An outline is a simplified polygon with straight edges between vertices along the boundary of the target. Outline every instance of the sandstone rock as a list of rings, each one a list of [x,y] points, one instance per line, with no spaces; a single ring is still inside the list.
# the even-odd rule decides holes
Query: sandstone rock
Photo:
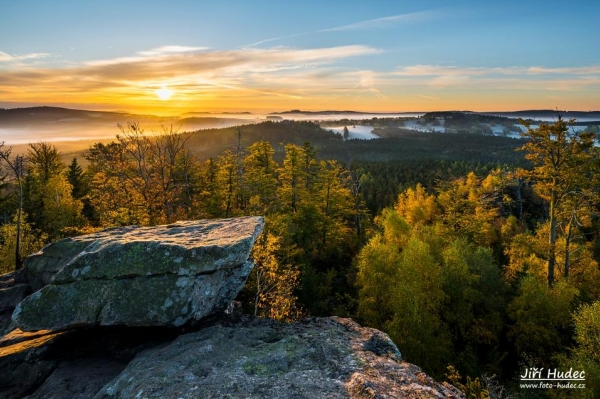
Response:
[[[414,365],[402,361],[400,353],[387,335],[377,330],[361,327],[350,319],[330,318],[313,318],[291,324],[283,324],[270,320],[241,315],[215,315],[197,324],[174,328],[158,327],[98,327],[54,333],[14,333],[0,343],[0,397],[5,399],[28,398],[143,398],[147,399],[212,398],[382,398],[465,398],[456,388],[436,382]]]
[[[122,398],[225,398],[413,398],[460,398],[465,397],[453,387],[437,383],[415,366],[402,361],[400,353],[387,335],[377,330],[361,327],[350,319],[330,318],[311,319],[295,324],[281,324],[268,320],[247,317],[232,325],[217,324],[193,333],[181,335],[169,345],[142,352],[112,381],[96,394],[95,399]]]
[[[38,253],[28,258],[25,265],[31,286],[35,289],[42,288],[23,300],[15,309],[12,319],[21,330],[32,331],[44,329],[57,330],[80,326],[105,325],[154,326],[179,326],[190,320],[198,320],[210,314],[225,309],[242,287],[252,267],[248,259],[253,244],[265,224],[261,217],[179,222],[168,226],[114,228],[94,234],[65,239],[49,245]]]

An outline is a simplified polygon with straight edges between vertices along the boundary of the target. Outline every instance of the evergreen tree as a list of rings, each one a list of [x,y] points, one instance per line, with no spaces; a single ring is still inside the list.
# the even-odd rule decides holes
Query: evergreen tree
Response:
[[[72,188],[72,196],[76,199],[80,199],[84,197],[88,192],[88,188],[85,179],[85,175],[83,171],[76,158],[74,157],[68,167],[66,173],[67,181],[71,184]]]
[[[554,286],[557,251],[557,242],[559,230],[567,231],[567,240],[566,245],[567,257],[563,272],[566,279],[569,275],[569,261],[570,245],[577,216],[589,198],[595,197],[596,188],[598,181],[599,152],[594,146],[595,134],[588,132],[579,134],[569,130],[575,121],[565,122],[560,115],[554,124],[541,123],[537,129],[533,129],[526,121],[520,121],[527,127],[527,131],[521,135],[528,141],[520,148],[526,152],[525,156],[533,165],[533,170],[524,170],[523,174],[533,180],[541,197],[547,201],[549,208],[547,218],[549,224],[547,258],[547,282],[549,287]]]

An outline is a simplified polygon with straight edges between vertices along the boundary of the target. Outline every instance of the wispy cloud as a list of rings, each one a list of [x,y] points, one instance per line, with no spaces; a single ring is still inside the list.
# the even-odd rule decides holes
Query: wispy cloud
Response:
[[[418,12],[401,14],[379,18],[371,19],[335,27],[304,32],[261,40],[248,45],[247,47],[254,47],[262,44],[281,40],[291,38],[320,33],[356,30],[383,29],[397,26],[416,23],[439,19],[442,15],[444,9],[431,10]]]
[[[51,55],[47,53],[33,53],[18,55],[13,55],[0,51],[0,62],[16,62],[31,59],[36,59],[48,57]]]
[[[535,67],[531,67],[526,70],[531,74],[561,74],[584,75],[595,75],[600,74],[600,66],[588,66],[584,67],[575,67],[555,68]]]
[[[492,98],[516,98],[528,91],[544,99],[558,92],[564,97],[595,99],[600,88],[600,65],[561,67],[527,66],[493,67],[438,65],[406,65],[390,70],[374,70],[353,67],[346,59],[376,55],[382,51],[369,46],[351,45],[307,49],[284,47],[216,50],[203,47],[165,46],[137,52],[128,57],[92,61],[76,64],[70,62],[57,65],[44,58],[45,54],[8,55],[0,52],[0,60],[10,60],[2,65],[0,76],[0,98],[23,103],[38,103],[115,104],[115,108],[158,109],[172,106],[192,108],[204,104],[226,104],[231,109],[247,109],[258,105],[275,109],[311,107],[391,109],[404,106],[415,109],[412,101],[429,106],[435,102],[436,106],[459,107],[456,101],[477,96]],[[165,85],[175,92],[168,103],[157,100],[155,90]],[[36,62],[44,62],[47,67],[39,67]]]
[[[367,20],[359,22],[331,28],[316,31],[314,33],[356,30],[379,29],[390,28],[395,26],[421,22],[435,20],[441,17],[441,9],[433,10],[402,14],[379,18]]]
[[[133,101],[155,99],[154,90],[164,84],[176,90],[175,98],[191,100],[218,94],[219,98],[233,97],[262,97],[301,98],[304,90],[298,90],[299,84],[297,79],[312,73],[311,84],[307,84],[304,93],[318,87],[315,83],[332,82],[330,70],[338,60],[359,56],[377,54],[379,50],[367,46],[356,45],[310,49],[301,49],[281,47],[266,49],[244,49],[224,51],[210,50],[200,47],[186,47],[172,46],[137,52],[134,56],[87,62],[81,65],[58,68],[15,68],[0,75],[0,94],[18,99],[31,100],[48,97],[77,97],[92,96],[110,101],[127,98]],[[324,72],[320,79],[315,77]]]
[[[195,47],[183,46],[172,45],[168,46],[164,46],[149,50],[143,51],[137,53],[144,56],[153,56],[169,54],[177,53],[181,53],[196,52],[208,49],[207,47]]]
[[[389,73],[390,78],[399,77],[406,84],[425,86],[438,89],[451,88],[477,89],[522,90],[555,90],[570,91],[588,87],[594,87],[600,85],[600,66],[567,67],[563,68],[529,67],[516,66],[510,67],[465,67],[430,65],[413,65],[402,67]]]

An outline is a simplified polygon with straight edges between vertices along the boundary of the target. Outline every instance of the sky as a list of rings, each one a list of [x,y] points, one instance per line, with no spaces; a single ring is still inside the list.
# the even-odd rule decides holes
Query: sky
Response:
[[[408,1],[313,1],[283,2],[250,0],[182,1],[0,0],[0,107],[9,108],[40,105],[172,115],[188,112],[267,112],[291,110],[350,110],[370,112],[400,112],[446,110],[505,111],[529,109],[600,110],[600,1],[592,1]]]

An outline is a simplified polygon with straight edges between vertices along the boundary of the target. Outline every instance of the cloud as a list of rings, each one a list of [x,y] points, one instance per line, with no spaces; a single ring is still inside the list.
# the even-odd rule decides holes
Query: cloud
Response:
[[[461,98],[512,96],[516,98],[520,93],[542,91],[541,98],[557,92],[564,94],[584,93],[582,97],[594,99],[594,91],[600,89],[600,65],[551,68],[540,66],[520,66],[498,67],[437,65],[404,65],[391,70],[370,70],[353,67],[347,60],[353,57],[372,56],[383,52],[376,48],[360,45],[343,46],[301,49],[288,47],[248,48],[229,50],[216,50],[203,47],[165,46],[137,52],[126,57],[86,62],[81,64],[63,63],[57,65],[43,59],[20,63],[16,58],[26,59],[43,58],[43,55],[30,54],[17,56],[0,53],[0,60],[11,59],[2,68],[0,75],[0,93],[15,102],[97,104],[125,104],[114,106],[144,109],[164,109],[172,104],[182,107],[192,107],[210,104],[225,104],[229,107],[239,109],[259,104],[272,109],[308,106],[336,107],[342,101],[352,104],[365,104],[372,108],[385,104],[388,109],[400,106],[404,98],[435,100],[441,106]],[[154,90],[165,86],[175,92],[168,103],[158,101]],[[45,62],[48,67],[38,67],[35,62]]]
[[[595,75],[600,74],[600,66],[588,66],[584,67],[576,67],[556,68],[534,67],[527,68],[527,72],[531,74],[561,74],[584,75]]]
[[[149,50],[143,51],[137,53],[144,56],[154,56],[168,54],[179,53],[196,52],[208,49],[207,47],[193,47],[183,46],[172,45],[168,46],[164,46]]]
[[[300,98],[304,93],[298,89],[303,76],[312,73],[313,77],[305,79],[306,86],[322,90],[324,86],[317,86],[312,83],[331,85],[336,61],[352,57],[376,54],[379,50],[366,46],[352,45],[346,46],[306,49],[279,47],[264,49],[253,48],[224,51],[209,50],[201,47],[168,46],[140,52],[130,57],[91,61],[81,65],[58,68],[15,68],[0,75],[0,91],[9,92],[15,97],[26,97],[30,100],[45,97],[101,96],[109,100],[128,97],[132,100],[154,97],[154,90],[164,85],[177,89],[174,98],[187,99],[218,94],[219,97],[232,96],[262,96]]]
[[[308,68],[318,65],[330,63],[339,59],[358,56],[376,54],[379,50],[366,46],[355,45],[349,46],[309,49],[299,49],[280,47],[268,49],[247,49],[224,51],[207,51],[165,54],[152,57],[129,57],[89,62],[83,67],[73,69],[73,73],[113,78],[139,80],[164,77],[165,78],[202,74],[207,74],[211,76],[227,74],[242,74],[246,72],[265,72],[291,69]]]
[[[390,28],[396,26],[422,22],[441,18],[443,11],[445,10],[447,15],[447,9],[438,9],[418,12],[401,14],[379,18],[366,20],[350,24],[329,28],[276,37],[254,42],[246,47],[254,47],[265,43],[313,34],[320,33],[335,32],[355,30],[360,30],[379,29]]]
[[[402,14],[368,20],[327,29],[318,30],[314,33],[356,30],[379,29],[394,27],[398,25],[402,25],[421,22],[438,19],[441,15],[441,9],[437,10],[433,10]]]
[[[21,55],[13,55],[0,51],[0,62],[16,62],[31,59],[35,59],[44,58],[50,56],[50,54],[46,53],[33,53]]]
[[[430,65],[413,65],[399,68],[389,73],[390,79],[399,78],[404,84],[426,86],[438,89],[442,89],[451,87],[468,89],[523,90],[550,90],[573,91],[598,86],[600,82],[600,66],[571,67],[563,68],[528,67],[517,66],[507,67],[465,67]]]

